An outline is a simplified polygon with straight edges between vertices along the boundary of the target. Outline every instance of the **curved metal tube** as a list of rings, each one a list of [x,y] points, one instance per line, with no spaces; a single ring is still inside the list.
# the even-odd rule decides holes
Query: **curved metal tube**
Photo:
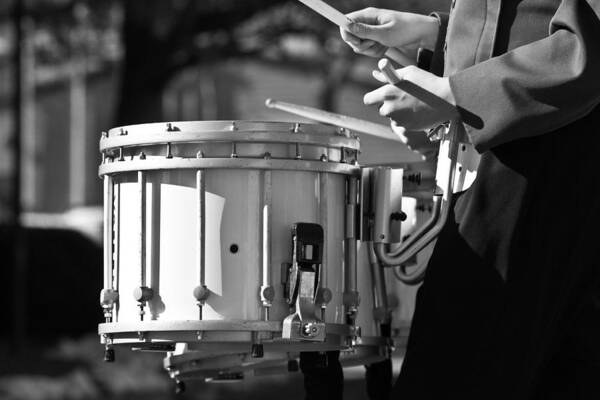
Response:
[[[380,267],[380,263],[374,251],[373,242],[363,242],[363,245],[367,245],[368,257],[370,266],[371,276],[373,301],[374,307],[373,306],[375,320],[382,323],[389,323],[390,318],[387,297],[387,292],[385,279],[382,268]]]
[[[399,256],[407,248],[412,246],[420,239],[429,231],[433,228],[438,221],[440,217],[442,206],[442,196],[437,194],[433,198],[432,215],[421,228],[419,228],[417,232],[408,237],[402,246],[388,253],[388,256],[393,257]]]
[[[388,252],[386,243],[374,243],[374,250],[377,257],[384,266],[391,267],[401,266],[413,257],[436,238],[443,228],[448,218],[452,201],[457,160],[458,144],[457,131],[455,126],[451,132],[450,136],[449,157],[451,161],[447,180],[443,192],[443,197],[437,194],[434,198],[433,214],[423,227],[404,243],[396,251]],[[417,284],[423,279],[426,267],[425,262],[415,268],[408,274],[402,267],[398,271],[394,271],[397,278],[407,284]],[[461,122],[455,121],[455,124]]]

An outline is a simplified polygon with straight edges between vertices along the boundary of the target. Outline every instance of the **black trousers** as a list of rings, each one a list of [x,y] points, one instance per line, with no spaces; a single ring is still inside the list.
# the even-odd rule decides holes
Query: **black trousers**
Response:
[[[599,282],[600,260],[593,256],[600,246],[594,222],[599,220],[599,208],[596,204],[589,212],[589,219],[583,218],[577,230],[568,232],[572,237],[563,237],[539,231],[540,240],[532,238],[533,231],[513,241],[509,260],[497,260],[487,257],[485,252],[476,252],[463,238],[460,224],[453,213],[440,236],[430,262],[424,283],[418,292],[416,308],[406,356],[391,398],[404,399],[600,399],[600,288]],[[499,273],[497,264],[508,265],[508,270]]]

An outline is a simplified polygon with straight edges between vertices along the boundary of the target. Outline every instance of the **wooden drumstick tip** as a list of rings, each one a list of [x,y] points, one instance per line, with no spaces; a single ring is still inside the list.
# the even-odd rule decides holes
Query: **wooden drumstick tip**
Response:
[[[398,76],[395,71],[390,61],[386,58],[382,59],[378,62],[378,67],[390,84],[396,84],[402,80]]]
[[[275,100],[274,100],[270,98],[268,98],[265,102],[265,106],[269,108],[273,108],[275,105]]]

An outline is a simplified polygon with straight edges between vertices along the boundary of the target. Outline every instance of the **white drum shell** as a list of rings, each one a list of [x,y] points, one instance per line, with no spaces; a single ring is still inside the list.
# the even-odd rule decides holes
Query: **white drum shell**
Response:
[[[206,284],[211,292],[203,309],[203,319],[234,319],[257,320],[262,318],[262,308],[259,295],[262,273],[262,224],[264,171],[252,170],[205,170],[206,198]],[[146,241],[148,286],[153,289],[154,295],[148,304],[152,320],[198,320],[198,308],[192,291],[200,282],[198,259],[198,239],[196,177],[193,171],[147,172]],[[320,173],[293,171],[270,171],[272,184],[271,233],[271,275],[276,294],[270,313],[270,320],[281,320],[289,314],[289,308],[283,297],[281,274],[281,264],[291,262],[291,225],[297,222],[320,223],[327,227],[327,250],[325,254],[323,285],[332,291],[333,297],[326,311],[326,322],[342,323],[343,259],[342,243],[344,232],[343,206],[345,197],[345,177],[341,175],[330,175],[325,178]],[[137,177],[134,173],[118,177],[115,183],[120,194],[119,251],[117,255],[120,268],[117,285],[121,295],[117,321],[139,321],[139,309],[132,293],[140,283],[139,241],[140,231],[140,206]],[[327,215],[320,218],[321,202],[327,202]],[[230,246],[237,246],[238,252],[232,253]],[[326,179],[326,184],[320,185],[320,179]],[[323,185],[324,193],[319,193]]]

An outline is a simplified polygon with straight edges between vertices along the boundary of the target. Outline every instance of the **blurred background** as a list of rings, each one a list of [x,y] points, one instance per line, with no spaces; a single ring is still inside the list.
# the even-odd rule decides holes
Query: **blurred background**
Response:
[[[120,125],[173,120],[301,120],[266,108],[263,101],[270,97],[384,123],[375,110],[362,106],[362,95],[377,86],[369,76],[375,61],[355,54],[340,41],[337,28],[295,0],[1,0],[0,5],[0,238],[2,282],[0,297],[3,314],[0,324],[0,399],[171,398],[172,386],[162,368],[161,356],[119,353],[115,365],[104,365],[95,327],[102,317],[97,299],[102,283],[102,188],[96,172],[101,158],[97,149],[101,131]],[[284,392],[289,399],[303,399],[302,379],[299,373],[249,379],[233,385],[198,383],[183,396],[189,398],[277,398]],[[424,13],[448,9],[450,0],[329,0],[332,5],[344,12],[372,6]],[[347,398],[365,398],[361,369],[347,373]]]

